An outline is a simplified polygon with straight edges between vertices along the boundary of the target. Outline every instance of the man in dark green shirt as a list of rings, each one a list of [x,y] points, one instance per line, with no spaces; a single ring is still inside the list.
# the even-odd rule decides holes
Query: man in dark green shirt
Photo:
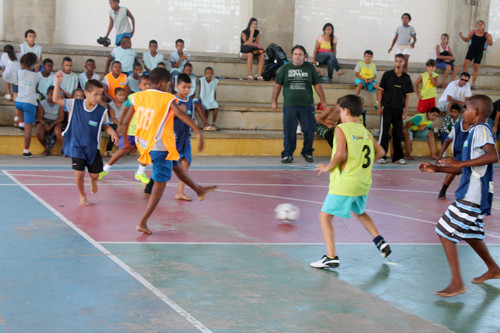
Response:
[[[296,148],[296,131],[299,119],[304,136],[304,142],[301,154],[307,162],[313,162],[312,154],[314,150],[313,146],[316,124],[314,112],[314,99],[312,86],[320,98],[324,108],[326,108],[326,101],[322,87],[320,83],[320,78],[314,65],[305,61],[305,56],[306,52],[304,46],[297,45],[292,48],[292,62],[281,67],[275,82],[272,99],[272,108],[276,112],[278,108],[278,97],[283,86],[284,102],[283,113],[284,149],[281,154],[282,158],[282,163],[289,163],[293,162],[293,154]]]

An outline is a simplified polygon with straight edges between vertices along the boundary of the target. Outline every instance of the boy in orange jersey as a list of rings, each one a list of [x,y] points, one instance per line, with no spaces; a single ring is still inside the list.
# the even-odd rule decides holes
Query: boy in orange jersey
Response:
[[[171,82],[171,76],[167,69],[157,68],[151,72],[151,89],[136,93],[131,101],[132,105],[124,119],[124,133],[126,133],[132,116],[136,113],[137,132],[135,140],[140,155],[139,162],[146,164],[153,164],[153,171],[152,178],[155,184],[145,212],[136,230],[148,234],[152,233],[146,224],[162,196],[166,186],[166,182],[170,180],[172,169],[178,166],[179,155],[177,151],[173,127],[175,116],[185,123],[197,134],[198,142],[198,148],[201,152],[203,145],[203,137],[201,131],[190,118],[176,105],[175,96],[167,92]],[[201,201],[209,191],[213,191],[216,187],[200,188],[197,192]],[[189,185],[191,179],[180,179]],[[183,177],[182,172],[176,171],[177,175]],[[125,140],[126,149],[129,144]]]
[[[104,93],[110,102],[116,99],[115,92],[115,88],[124,88],[127,96],[130,92],[127,84],[127,76],[121,72],[123,67],[119,61],[113,61],[111,67],[111,72],[105,75],[102,82],[105,86]]]

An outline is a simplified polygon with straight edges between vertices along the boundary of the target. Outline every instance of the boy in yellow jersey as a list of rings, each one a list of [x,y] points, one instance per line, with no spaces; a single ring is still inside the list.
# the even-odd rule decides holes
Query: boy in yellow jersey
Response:
[[[203,145],[202,133],[189,116],[184,113],[177,105],[175,101],[175,96],[167,92],[171,82],[170,72],[164,68],[158,67],[152,71],[150,78],[151,89],[136,93],[131,101],[132,105],[124,119],[124,133],[127,133],[130,122],[135,113],[137,127],[135,142],[140,155],[139,162],[145,164],[153,164],[153,171],[152,178],[155,184],[145,212],[138,226],[136,227],[137,231],[147,234],[152,234],[146,223],[162,196],[166,186],[166,182],[170,180],[172,168],[176,168],[176,174],[183,182],[192,187],[193,183],[187,176],[184,170],[178,166],[179,154],[176,149],[176,145],[173,128],[173,121],[176,116],[196,132],[198,140],[198,148],[201,152]],[[195,184],[199,199],[203,200],[207,193],[216,189],[216,187],[205,188]],[[124,149],[129,149],[129,144],[126,139]]]
[[[370,92],[374,92],[378,91],[379,84],[376,80],[377,71],[376,66],[372,61],[373,57],[373,52],[370,50],[365,50],[363,58],[365,59],[359,62],[358,62],[355,68],[355,87],[356,85],[355,94],[359,95],[362,89],[365,88]],[[377,109],[379,104],[376,101],[374,108]]]
[[[426,63],[426,72],[420,74],[415,82],[414,86],[416,94],[419,100],[418,102],[417,109],[418,112],[423,113],[429,112],[432,108],[436,106],[436,102],[435,99],[437,95],[438,77],[439,75],[435,72],[437,64],[436,60],[430,58]]]
[[[384,156],[385,152],[381,146],[374,140],[372,135],[364,126],[359,123],[359,117],[362,113],[363,106],[360,97],[356,95],[346,95],[338,100],[337,104],[340,108],[342,124],[337,125],[332,152],[332,159],[328,165],[318,164],[316,169],[319,173],[330,172],[330,180],[329,191],[319,216],[322,233],[325,242],[327,253],[320,260],[310,263],[313,268],[335,268],[339,266],[340,262],[336,252],[332,222],[334,215],[349,219],[351,210],[371,235],[375,244],[385,259],[391,252],[391,248],[379,233],[373,221],[365,212],[365,208],[367,197],[372,181],[372,168],[374,160]]]

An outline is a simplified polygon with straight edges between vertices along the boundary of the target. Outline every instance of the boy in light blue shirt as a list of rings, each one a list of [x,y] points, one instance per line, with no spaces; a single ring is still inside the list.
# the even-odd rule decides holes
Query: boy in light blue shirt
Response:
[[[142,66],[139,62],[135,62],[134,65],[133,70],[133,74],[128,75],[127,78],[126,83],[128,86],[131,93],[135,93],[141,91],[139,87],[139,81],[143,71]]]
[[[96,73],[95,72],[96,67],[95,60],[93,59],[87,59],[85,63],[85,67],[86,71],[82,72],[78,77],[80,88],[84,89],[87,82],[91,79],[97,80],[99,81],[100,80],[100,76]]]
[[[136,61],[137,55],[135,51],[132,47],[132,45],[130,37],[125,36],[121,38],[120,45],[113,50],[107,60],[106,65],[105,72],[108,73],[109,71],[109,67],[112,61],[115,60],[120,62],[122,66],[122,72],[127,75],[132,74],[133,70],[133,66]]]
[[[184,46],[184,42],[182,39],[178,39],[177,41],[176,39],[175,46],[177,51],[170,54],[169,60],[170,70],[171,73],[173,77],[179,75],[182,71],[186,63],[190,61],[190,56],[187,52],[183,52]]]
[[[61,82],[61,91],[65,94],[66,98],[71,98],[72,95],[75,89],[78,88],[78,75],[72,71],[72,59],[68,57],[63,57],[62,70],[63,78]]]
[[[160,53],[157,52],[158,46],[158,44],[156,40],[151,40],[149,43],[149,52],[145,52],[143,55],[143,59],[144,67],[146,72],[149,73],[157,67],[159,63],[165,62],[164,61],[164,55]]]
[[[42,100],[47,98],[47,91],[50,86],[54,86],[55,82],[55,74],[52,72],[53,68],[53,62],[50,58],[46,58],[43,62],[43,71],[38,72],[40,78],[38,82],[37,89],[37,99]]]

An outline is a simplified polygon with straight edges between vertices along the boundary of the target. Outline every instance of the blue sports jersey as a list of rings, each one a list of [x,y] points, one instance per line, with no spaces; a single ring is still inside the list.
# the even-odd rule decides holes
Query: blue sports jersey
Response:
[[[490,215],[493,198],[493,164],[487,164],[485,170],[481,172],[482,175],[474,170],[470,167],[466,167],[462,168],[462,175],[460,184],[455,194],[457,200],[466,198],[468,196],[479,196],[480,198],[476,204],[480,204],[481,212],[486,215]],[[463,160],[470,160],[476,158],[478,154],[477,149],[482,147],[486,144],[494,144],[493,135],[490,125],[484,123],[473,127],[470,131],[464,143],[462,152]],[[474,145],[474,136],[477,131],[482,131],[476,135],[484,137],[479,144]],[[469,193],[469,187],[474,188],[478,188],[478,193]],[[472,182],[479,185],[471,187]]]
[[[461,120],[461,121],[454,125],[455,131],[455,137],[454,139],[452,151],[455,156],[459,154],[462,154],[463,145],[468,136],[469,132],[470,131],[464,131],[463,128],[463,120]]]
[[[186,141],[190,140],[190,136],[191,136],[190,132],[191,128],[181,120],[176,117],[174,120],[174,131],[176,139],[176,146],[178,151],[182,151],[185,145]],[[177,97],[178,101],[178,105],[179,107],[183,105],[187,108],[185,112],[191,119],[194,119],[194,104],[192,99],[182,100]]]
[[[99,104],[95,106],[93,110],[87,110],[84,105],[85,100],[77,99],[65,99],[65,110],[69,111],[68,123],[66,129],[63,133],[64,139],[62,153],[70,157],[83,159],[89,164],[93,163],[99,147],[101,133],[101,129],[107,117],[107,109]]]

